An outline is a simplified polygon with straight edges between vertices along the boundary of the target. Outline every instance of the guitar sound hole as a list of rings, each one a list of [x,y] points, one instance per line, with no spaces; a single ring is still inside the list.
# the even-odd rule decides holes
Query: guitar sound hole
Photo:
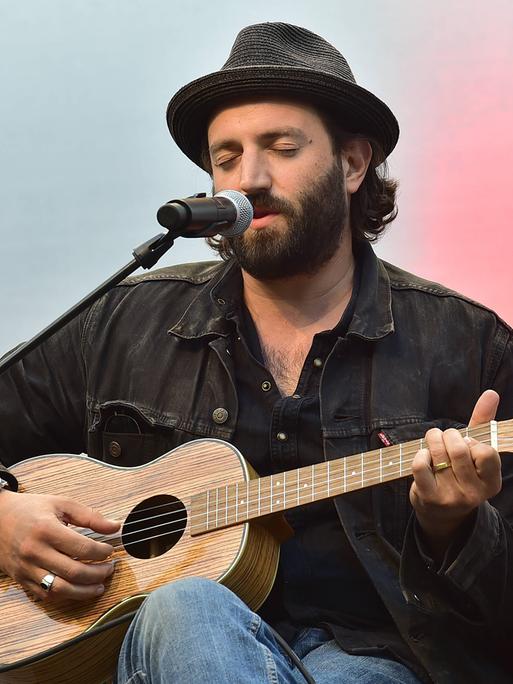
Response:
[[[153,558],[161,555],[176,545],[182,536],[187,523],[187,511],[182,501],[171,495],[157,495],[141,502],[130,512],[123,525],[121,538],[126,551],[131,555],[137,558]]]

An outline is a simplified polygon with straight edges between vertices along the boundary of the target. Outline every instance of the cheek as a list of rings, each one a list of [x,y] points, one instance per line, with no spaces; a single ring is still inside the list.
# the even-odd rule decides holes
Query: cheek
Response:
[[[211,177],[212,179],[212,184],[214,192],[218,192],[222,190],[233,189],[233,183],[230,183],[230,175],[226,173],[220,173],[219,171],[213,170]]]

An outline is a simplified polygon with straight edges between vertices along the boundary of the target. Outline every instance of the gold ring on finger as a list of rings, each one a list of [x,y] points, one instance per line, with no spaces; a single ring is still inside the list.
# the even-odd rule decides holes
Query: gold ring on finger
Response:
[[[452,467],[450,463],[444,461],[437,464],[434,464],[432,468],[434,473],[439,472]]]

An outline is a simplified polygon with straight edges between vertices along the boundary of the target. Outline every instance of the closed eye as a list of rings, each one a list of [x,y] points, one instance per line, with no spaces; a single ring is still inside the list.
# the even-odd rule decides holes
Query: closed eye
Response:
[[[223,157],[215,161],[214,164],[217,167],[225,167],[237,159],[239,155],[233,155],[229,157]]]
[[[294,156],[298,151],[298,148],[276,148],[272,150],[283,156],[290,157]]]

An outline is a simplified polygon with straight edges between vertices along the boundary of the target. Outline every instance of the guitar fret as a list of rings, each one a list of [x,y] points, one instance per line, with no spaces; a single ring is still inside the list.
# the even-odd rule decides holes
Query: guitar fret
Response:
[[[238,522],[238,483],[239,485],[238,481],[235,486],[235,522]]]
[[[208,531],[209,525],[209,502],[210,490],[207,490],[206,495],[206,528]]]
[[[225,490],[225,524],[228,525],[228,485],[226,485]]]
[[[236,524],[280,510],[284,510],[400,478],[411,474],[411,467],[414,453],[419,449],[425,449],[426,441],[423,437],[403,444],[389,445],[370,451],[313,464],[298,469],[257,479],[257,483],[249,479],[205,490],[191,497],[191,508],[188,512],[188,525],[191,536]],[[494,421],[474,428],[464,428],[459,431],[462,436],[474,437],[482,442],[490,444],[498,450],[510,451],[513,444],[513,420],[498,423]]]

